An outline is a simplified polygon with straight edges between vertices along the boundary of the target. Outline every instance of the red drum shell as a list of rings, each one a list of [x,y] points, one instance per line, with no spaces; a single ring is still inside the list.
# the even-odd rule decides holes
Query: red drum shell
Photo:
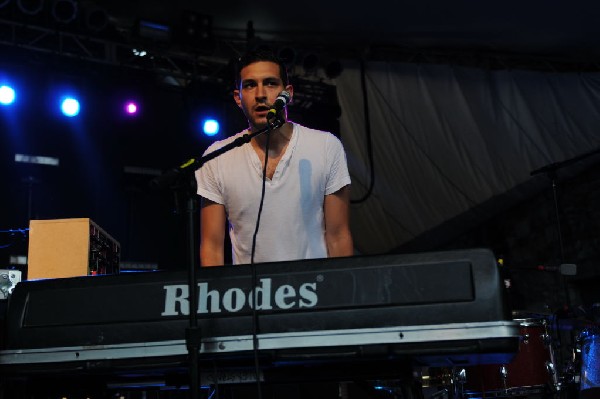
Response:
[[[521,339],[519,345],[519,350],[512,362],[508,364],[488,364],[469,367],[465,367],[466,375],[466,382],[463,388],[468,392],[488,392],[516,388],[540,386],[552,383],[552,376],[548,370],[547,365],[551,361],[550,350],[546,341],[547,330],[544,320],[526,319],[516,319],[520,324],[520,331]],[[504,365],[507,374],[506,379],[502,378],[502,369]]]

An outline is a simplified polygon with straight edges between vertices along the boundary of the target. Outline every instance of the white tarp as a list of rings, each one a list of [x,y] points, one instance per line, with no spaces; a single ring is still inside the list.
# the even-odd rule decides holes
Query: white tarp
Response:
[[[600,73],[569,73],[515,70],[491,70],[445,65],[380,62],[366,63],[366,79],[374,160],[375,182],[373,192],[366,201],[352,206],[351,220],[356,249],[363,253],[382,253],[392,250],[450,219],[471,210],[486,201],[538,177],[529,174],[536,169],[588,153],[600,147]],[[359,66],[358,62],[347,62],[343,73],[336,81],[341,108],[340,129],[353,180],[352,197],[356,199],[364,195],[370,182],[367,142]]]

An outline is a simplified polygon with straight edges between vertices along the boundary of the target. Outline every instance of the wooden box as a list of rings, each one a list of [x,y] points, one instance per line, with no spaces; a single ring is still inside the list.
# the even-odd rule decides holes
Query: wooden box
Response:
[[[30,220],[28,259],[28,266],[27,279],[56,278],[82,276],[98,274],[113,274],[118,272],[118,264],[119,246],[117,242],[89,218],[72,218],[74,219]],[[110,266],[108,272],[106,266],[108,253]]]

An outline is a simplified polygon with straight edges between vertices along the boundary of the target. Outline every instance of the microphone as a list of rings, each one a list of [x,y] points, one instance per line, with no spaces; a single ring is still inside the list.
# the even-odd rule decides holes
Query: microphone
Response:
[[[291,96],[289,92],[284,90],[278,96],[275,100],[273,104],[267,114],[267,119],[271,119],[277,115],[279,111],[280,111],[287,106],[291,99]]]

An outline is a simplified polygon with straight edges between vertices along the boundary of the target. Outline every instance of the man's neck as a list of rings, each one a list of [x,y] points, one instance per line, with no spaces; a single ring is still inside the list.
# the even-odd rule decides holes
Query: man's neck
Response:
[[[257,146],[264,150],[266,144],[267,138],[267,134],[270,134],[269,141],[269,147],[271,151],[277,151],[282,149],[286,147],[292,136],[293,132],[293,124],[290,122],[285,122],[282,126],[267,133],[262,134],[253,138],[254,141]]]

